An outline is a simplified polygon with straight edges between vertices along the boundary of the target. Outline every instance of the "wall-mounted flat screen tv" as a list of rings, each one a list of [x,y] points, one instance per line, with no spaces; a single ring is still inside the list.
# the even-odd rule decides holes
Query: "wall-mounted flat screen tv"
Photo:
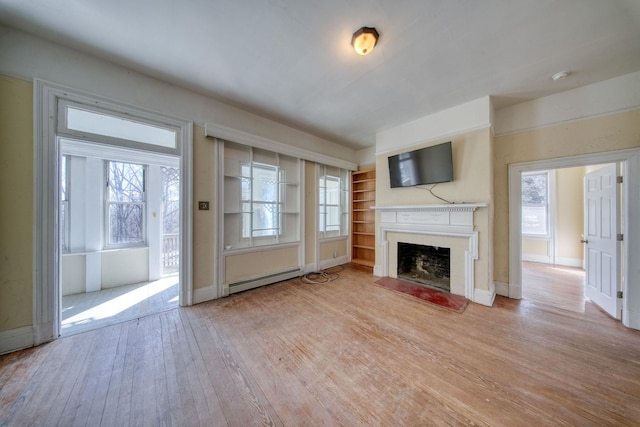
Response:
[[[453,181],[453,167],[451,141],[444,143],[388,157],[390,180],[390,184],[391,188],[404,187],[420,185],[440,183]]]

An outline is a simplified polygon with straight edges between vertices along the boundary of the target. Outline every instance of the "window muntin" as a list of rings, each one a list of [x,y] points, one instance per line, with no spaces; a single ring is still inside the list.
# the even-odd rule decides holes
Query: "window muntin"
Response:
[[[171,148],[176,148],[178,136],[176,130],[161,127],[150,124],[123,118],[113,114],[109,114],[105,112],[93,111],[69,105],[65,106],[66,129],[75,131],[92,133],[92,134],[132,141],[164,147]]]
[[[324,238],[329,237],[347,235],[348,212],[347,205],[348,198],[346,170],[321,165],[321,175],[318,182],[318,208],[319,220],[318,227],[320,236]]]
[[[106,246],[139,246],[144,244],[146,239],[145,226],[146,199],[145,190],[145,165],[112,161],[106,161],[107,176],[106,207]]]
[[[549,236],[549,175],[548,171],[539,172],[523,173],[521,179],[522,213],[522,234],[537,237],[545,237]]]

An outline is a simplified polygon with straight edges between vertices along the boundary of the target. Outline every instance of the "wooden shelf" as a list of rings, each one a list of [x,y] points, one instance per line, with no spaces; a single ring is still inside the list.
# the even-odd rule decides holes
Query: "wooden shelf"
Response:
[[[375,263],[375,210],[370,207],[375,205],[375,195],[376,173],[375,169],[364,170],[352,172],[352,222],[351,231],[352,253],[352,263],[372,269]]]

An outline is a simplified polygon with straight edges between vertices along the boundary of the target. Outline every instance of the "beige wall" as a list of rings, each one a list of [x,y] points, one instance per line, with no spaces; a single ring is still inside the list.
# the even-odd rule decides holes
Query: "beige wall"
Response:
[[[217,209],[216,202],[217,170],[216,143],[213,139],[205,137],[204,127],[195,125],[193,131],[193,201],[194,205],[193,218],[193,288],[198,289],[213,286],[216,282],[217,252],[214,241],[216,233]],[[210,210],[201,210],[197,209],[198,201],[209,201]]]
[[[599,117],[574,121],[567,123],[514,133],[495,137],[493,149],[494,163],[493,175],[494,187],[494,222],[495,226],[493,235],[494,267],[494,276],[496,281],[508,283],[509,279],[509,229],[508,164],[565,157],[624,149],[640,147],[640,110],[633,110]]]
[[[478,259],[475,265],[475,288],[487,290],[492,286],[492,272],[490,238],[493,225],[491,221],[492,177],[491,169],[492,159],[492,137],[490,128],[486,128],[417,146],[383,154],[376,157],[376,204],[380,206],[401,205],[416,205],[439,204],[444,203],[432,196],[424,188],[414,187],[390,189],[387,157],[391,155],[451,140],[454,166],[454,182],[438,184],[433,191],[440,197],[456,203],[488,203],[488,208],[479,208],[474,215],[475,228],[478,232]],[[382,261],[381,251],[376,251],[376,265],[381,265]],[[380,214],[376,218],[376,229],[379,228]],[[376,234],[376,247],[380,244],[380,236]]]
[[[32,241],[33,235],[33,107],[32,100],[33,92],[31,82],[0,75],[0,237],[0,314],[0,331],[4,331],[32,325],[33,249]]]

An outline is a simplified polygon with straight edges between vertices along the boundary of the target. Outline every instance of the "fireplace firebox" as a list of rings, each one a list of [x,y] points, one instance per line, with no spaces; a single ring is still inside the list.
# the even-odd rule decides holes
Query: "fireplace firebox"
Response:
[[[398,242],[397,278],[410,281],[450,292],[450,248],[430,246],[400,242]]]

